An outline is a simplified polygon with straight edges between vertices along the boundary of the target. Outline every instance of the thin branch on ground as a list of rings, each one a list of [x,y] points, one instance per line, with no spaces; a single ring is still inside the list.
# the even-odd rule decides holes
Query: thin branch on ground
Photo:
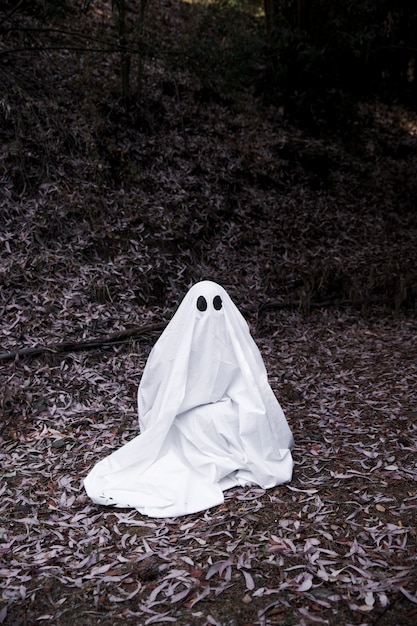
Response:
[[[41,346],[37,346],[0,354],[0,362],[8,361],[27,356],[39,356],[48,353],[65,353],[86,350],[90,350],[120,343],[130,340],[135,336],[160,331],[165,328],[165,324],[160,323],[149,324],[117,332],[100,339],[94,339],[77,342],[69,342],[57,343]]]

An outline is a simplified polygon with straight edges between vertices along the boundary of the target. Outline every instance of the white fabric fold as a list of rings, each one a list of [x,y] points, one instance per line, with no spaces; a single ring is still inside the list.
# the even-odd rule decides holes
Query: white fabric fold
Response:
[[[98,463],[84,479],[85,489],[92,500],[99,504],[131,508],[151,517],[172,517],[196,512],[223,503],[223,490],[237,485],[256,484],[266,489],[290,481],[293,469],[292,455],[293,438],[285,416],[269,384],[263,360],[244,319],[224,289],[212,281],[202,281],[191,288],[150,354],[138,389],[139,435]]]

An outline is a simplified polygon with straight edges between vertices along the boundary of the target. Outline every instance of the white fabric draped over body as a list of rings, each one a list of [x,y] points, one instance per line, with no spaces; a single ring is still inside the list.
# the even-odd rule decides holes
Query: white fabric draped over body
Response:
[[[264,363],[246,322],[224,289],[212,281],[202,281],[191,288],[150,354],[139,386],[138,401],[140,434],[132,440],[102,460],[90,471],[84,482],[87,493],[95,503],[136,509],[143,514],[154,517],[170,517],[197,512],[222,503],[224,490],[237,485],[256,484],[266,489],[291,480],[293,467],[292,455],[293,437],[283,412],[268,382]]]

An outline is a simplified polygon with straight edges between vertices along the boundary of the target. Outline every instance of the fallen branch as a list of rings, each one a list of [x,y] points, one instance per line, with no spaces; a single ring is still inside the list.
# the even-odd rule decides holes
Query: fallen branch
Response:
[[[135,336],[164,330],[168,323],[156,323],[134,327],[108,335],[100,339],[93,339],[77,342],[65,342],[20,349],[15,351],[0,353],[0,362],[4,362],[17,359],[28,356],[38,356],[47,353],[64,353],[95,349],[126,342]],[[307,301],[304,306],[300,301],[282,301],[262,303],[257,306],[241,309],[242,315],[251,315],[257,313],[261,313],[268,310],[278,310],[292,308],[304,309],[308,310],[336,306],[361,306],[365,304],[385,304],[390,301],[383,299],[354,302],[345,300],[329,300],[322,301]]]
[[[153,332],[162,331],[166,326],[165,322],[164,323],[149,324],[131,328],[111,334],[100,339],[94,339],[77,342],[66,342],[26,348],[10,352],[0,353],[0,362],[3,362],[17,359],[27,356],[38,356],[47,353],[64,353],[94,349],[123,342],[130,339],[135,336]]]

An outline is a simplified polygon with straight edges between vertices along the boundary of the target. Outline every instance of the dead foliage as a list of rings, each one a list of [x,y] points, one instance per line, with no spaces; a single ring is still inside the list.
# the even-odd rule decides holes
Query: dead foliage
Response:
[[[119,99],[118,54],[68,49],[81,47],[73,32],[112,42],[109,2],[99,2],[86,14],[63,12],[56,27],[70,34],[8,30],[1,41],[0,266],[1,353],[103,338],[137,327],[165,323],[192,282],[208,277],[222,284],[247,316],[296,440],[294,482],[267,492],[255,488],[230,490],[223,506],[181,519],[149,520],[134,512],[98,508],[85,497],[81,481],[92,464],[137,434],[135,391],[155,335],[132,336],[130,342],[91,350],[17,357],[0,365],[1,459],[0,575],[2,582],[0,624],[108,624],[177,622],[181,624],[345,624],[410,625],[416,622],[416,321],[416,114],[377,102],[361,104],[360,124],[347,135],[312,139],[277,111],[258,100],[247,86],[225,92],[212,71],[199,72],[199,50],[181,58],[181,36],[197,45],[205,23],[213,40],[223,41],[212,13],[202,6],[161,2],[150,6],[148,25],[155,45],[145,64],[145,97],[140,106],[128,107]],[[14,25],[41,28],[42,15],[13,15]],[[3,54],[5,50],[29,45],[33,51]],[[176,56],[166,54],[174,32]]]

